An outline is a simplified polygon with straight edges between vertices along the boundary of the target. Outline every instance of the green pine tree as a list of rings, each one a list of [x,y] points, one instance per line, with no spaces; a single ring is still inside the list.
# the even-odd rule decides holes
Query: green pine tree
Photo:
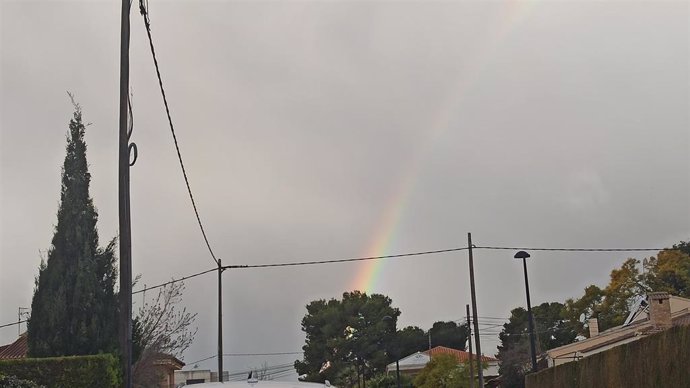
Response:
[[[70,120],[65,159],[62,172],[61,200],[57,216],[58,220],[47,258],[47,263],[42,262],[36,281],[28,330],[29,355],[35,357],[93,354],[117,351],[117,296],[114,290],[117,274],[115,264],[115,238],[104,248],[100,248],[96,225],[98,216],[89,193],[90,174],[88,170],[84,137],[85,128],[80,107],[73,101],[75,108],[74,117]]]

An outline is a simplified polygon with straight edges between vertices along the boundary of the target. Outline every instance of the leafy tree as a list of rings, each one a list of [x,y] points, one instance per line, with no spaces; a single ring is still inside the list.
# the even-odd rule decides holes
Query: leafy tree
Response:
[[[28,326],[29,356],[36,357],[95,354],[114,351],[117,347],[117,302],[114,288],[117,277],[115,265],[115,239],[111,240],[105,248],[100,248],[96,225],[98,216],[89,193],[90,175],[86,158],[86,145],[84,139],[85,127],[80,106],[73,101],[75,108],[73,117],[70,121],[64,164],[62,170],[62,181],[57,223],[46,263],[42,262],[36,282],[32,304],[32,311]]]
[[[415,388],[464,388],[469,387],[469,368],[460,362],[455,356],[448,354],[441,354],[433,357],[416,377],[414,381]]]
[[[431,339],[431,347],[443,346],[459,350],[465,350],[469,331],[466,324],[459,325],[455,322],[451,321],[443,322],[439,321],[434,323],[428,334]]]
[[[665,291],[673,295],[685,297],[690,297],[690,243],[682,242],[673,246],[673,249],[660,251],[656,257],[651,257],[642,261],[634,258],[629,258],[618,268],[611,271],[609,284],[603,289],[591,284],[586,288],[583,296],[578,299],[568,299],[565,304],[564,314],[577,329],[581,335],[588,336],[587,319],[597,317],[600,331],[623,324],[629,313],[635,297],[643,295],[650,291]],[[645,270],[640,272],[640,267]]]
[[[443,346],[460,350],[465,350],[469,332],[466,324],[459,325],[452,321],[437,321],[433,325],[427,332],[416,326],[408,326],[396,332],[393,347],[397,351],[393,354],[400,358],[413,354],[419,351],[426,351],[430,347]],[[428,341],[431,340],[431,345]]]
[[[397,332],[395,338],[395,351],[394,356],[399,359],[415,353],[419,351],[423,351],[428,349],[428,336],[426,332],[417,326],[408,326]]]
[[[382,373],[377,375],[366,381],[366,387],[371,388],[393,388],[397,387],[397,379],[395,373]],[[410,376],[401,373],[400,378],[401,383],[401,387],[409,388],[413,387],[413,380]]]
[[[647,260],[645,264],[646,275],[642,278],[646,283],[649,289],[656,291],[665,291],[671,294],[683,297],[690,297],[690,253],[686,252],[690,249],[690,244],[682,242],[674,247],[677,250],[665,250],[658,253],[657,257],[652,257]]]
[[[502,387],[511,388],[524,388],[524,375],[531,370],[528,322],[528,314],[526,310],[520,307],[512,310],[509,322],[505,324],[499,336],[501,343],[497,357],[500,361],[499,372],[503,378]],[[535,338],[537,354],[552,348],[574,342],[578,332],[565,317],[563,313],[565,305],[555,302],[550,303],[546,302],[533,308]]]
[[[591,285],[585,288],[585,294],[579,299],[567,299],[564,305],[564,315],[569,321],[573,328],[577,331],[580,336],[589,337],[589,332],[586,323],[589,319],[595,316],[604,298],[604,291],[595,285]]]
[[[304,355],[302,360],[295,361],[295,368],[304,381],[321,382],[328,380],[339,384],[354,373],[361,374],[367,378],[385,370],[385,366],[393,360],[385,350],[390,348],[397,319],[400,314],[399,309],[392,307],[392,300],[384,295],[376,294],[368,295],[359,291],[344,293],[342,299],[319,300],[313,301],[306,306],[307,312],[302,321],[302,329],[306,334],[306,343],[303,347]],[[382,320],[387,316],[392,317],[392,323]]]

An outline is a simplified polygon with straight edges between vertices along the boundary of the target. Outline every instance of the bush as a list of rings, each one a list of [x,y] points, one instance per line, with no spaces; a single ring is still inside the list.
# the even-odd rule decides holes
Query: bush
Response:
[[[44,386],[40,386],[37,384],[31,381],[18,379],[16,376],[6,376],[0,375],[0,388],[45,388]]]
[[[0,373],[16,376],[20,379],[27,379],[49,388],[120,388],[121,380],[118,359],[109,353],[99,355],[44,358],[31,358],[0,361]]]

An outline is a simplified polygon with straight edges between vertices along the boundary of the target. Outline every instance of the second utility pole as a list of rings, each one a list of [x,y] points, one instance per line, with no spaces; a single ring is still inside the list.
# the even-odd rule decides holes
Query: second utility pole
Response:
[[[468,233],[468,241],[469,263],[470,281],[471,295],[472,311],[474,319],[474,331],[477,357],[478,373],[479,387],[484,387],[483,375],[483,371],[481,367],[481,354],[480,335],[479,330],[476,297],[474,276],[473,253],[473,246],[471,237],[471,233]]]
[[[218,259],[218,350],[217,348],[218,356],[217,354],[218,362],[218,381],[223,383],[223,358],[222,335],[222,276],[223,268],[221,263],[221,259]]]
[[[467,322],[468,332],[468,342],[469,358],[468,356],[469,364],[469,370],[470,376],[469,387],[474,388],[474,374],[473,370],[472,351],[472,343],[471,332],[472,334],[471,326],[471,322],[470,309],[469,305],[466,305]],[[481,368],[481,365],[478,366]]]

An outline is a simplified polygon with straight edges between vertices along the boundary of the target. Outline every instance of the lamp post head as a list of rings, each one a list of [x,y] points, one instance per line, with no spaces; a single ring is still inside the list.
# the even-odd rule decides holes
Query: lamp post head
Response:
[[[515,259],[525,259],[530,257],[530,254],[525,251],[518,251],[514,256]]]

